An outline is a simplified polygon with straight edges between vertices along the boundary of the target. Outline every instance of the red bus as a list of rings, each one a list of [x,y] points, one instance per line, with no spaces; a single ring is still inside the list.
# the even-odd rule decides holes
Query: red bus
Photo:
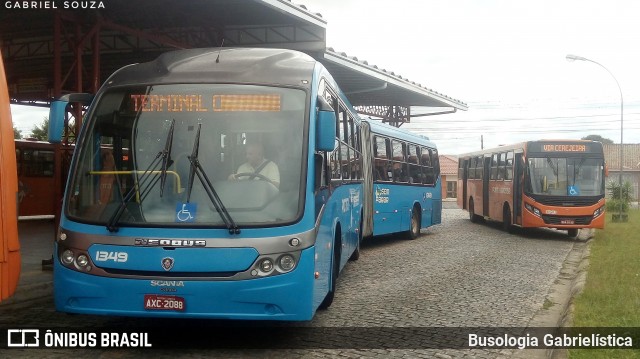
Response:
[[[554,228],[568,231],[569,236],[576,237],[579,228],[604,228],[605,196],[605,164],[602,144],[600,142],[579,140],[542,140],[526,142],[459,155],[458,193],[457,202],[459,207],[467,210],[471,221],[476,222],[483,218],[502,222],[505,230],[510,230],[514,227],[543,227]]]
[[[55,213],[57,204],[55,187],[55,145],[47,142],[32,140],[15,140],[15,148],[17,167],[17,171],[19,184],[18,189],[19,215],[21,219],[37,217],[53,217]]]
[[[17,287],[21,268],[20,247],[18,239],[16,197],[18,190],[16,171],[16,163],[14,153],[13,129],[7,85],[1,53],[0,55],[0,233],[0,301],[13,295]]]

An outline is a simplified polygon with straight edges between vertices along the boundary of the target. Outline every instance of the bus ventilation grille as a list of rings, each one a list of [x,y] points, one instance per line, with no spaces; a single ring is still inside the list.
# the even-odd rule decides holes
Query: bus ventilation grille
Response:
[[[532,196],[537,202],[546,205],[551,206],[574,207],[580,207],[591,206],[597,203],[604,197],[602,196],[576,197],[568,196]]]

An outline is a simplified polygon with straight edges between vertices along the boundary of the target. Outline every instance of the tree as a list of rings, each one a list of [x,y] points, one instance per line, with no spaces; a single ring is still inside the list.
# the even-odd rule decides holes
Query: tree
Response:
[[[14,139],[21,139],[23,138],[22,133],[22,132],[15,127],[13,127],[14,135]]]
[[[49,119],[46,117],[44,117],[43,121],[40,126],[36,125],[35,124],[31,131],[32,132],[31,137],[41,141],[47,141],[48,139],[49,125]]]
[[[612,144],[614,143],[613,140],[606,138],[601,137],[603,136],[597,135],[589,135],[587,136],[582,138],[582,140],[589,140],[601,142],[603,144]]]

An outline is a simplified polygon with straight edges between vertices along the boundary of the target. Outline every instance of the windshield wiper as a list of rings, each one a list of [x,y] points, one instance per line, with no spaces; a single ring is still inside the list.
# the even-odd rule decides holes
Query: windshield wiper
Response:
[[[230,234],[239,234],[240,230],[231,217],[228,211],[219,197],[206,173],[204,171],[198,159],[201,127],[201,123],[199,123],[192,153],[188,158],[191,164],[188,182],[186,203],[189,203],[195,177],[197,175],[211,201],[228,229]]]
[[[167,168],[171,166],[173,162],[171,158],[171,153],[175,123],[175,119],[172,119],[170,129],[165,143],[165,147],[162,153],[162,164],[160,178],[160,197],[162,197],[166,181],[167,172]]]
[[[142,203],[152,188],[156,185],[159,180],[161,181],[161,196],[167,169],[173,162],[170,158],[170,153],[172,145],[174,126],[175,120],[173,120],[168,134],[166,142],[163,150],[159,151],[154,159],[139,177],[140,181],[133,186],[124,196],[119,206],[110,218],[106,226],[107,230],[111,232],[118,232],[117,223],[124,213],[127,205],[135,195],[136,193],[140,193],[140,203]],[[149,174],[153,173],[156,169],[161,164],[161,172],[159,178],[157,174],[151,178]],[[151,182],[147,181],[152,178]]]

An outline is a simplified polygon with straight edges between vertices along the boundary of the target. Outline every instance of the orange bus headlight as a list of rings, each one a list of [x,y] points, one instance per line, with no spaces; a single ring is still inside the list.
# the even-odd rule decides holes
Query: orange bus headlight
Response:
[[[536,208],[531,205],[527,203],[525,203],[525,208],[530,212],[539,217],[541,217],[541,211],[537,208]]]
[[[595,210],[593,214],[593,218],[595,218],[599,216],[603,213],[604,213],[604,206],[601,206],[601,207]]]

